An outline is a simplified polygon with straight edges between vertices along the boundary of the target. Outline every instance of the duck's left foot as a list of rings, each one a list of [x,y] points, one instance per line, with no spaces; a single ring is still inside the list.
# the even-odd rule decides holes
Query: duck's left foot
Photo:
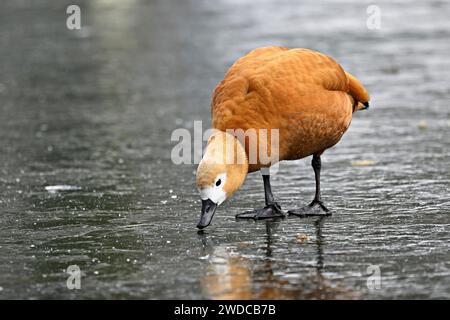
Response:
[[[332,212],[319,200],[313,200],[309,205],[305,207],[300,209],[290,210],[288,212],[289,215],[295,215],[300,217],[315,216],[328,216],[332,215]]]
[[[268,205],[261,209],[258,209],[241,213],[236,215],[236,219],[253,219],[258,220],[262,219],[279,218],[283,218],[286,216],[285,215],[281,209],[280,205],[278,203],[274,203]]]

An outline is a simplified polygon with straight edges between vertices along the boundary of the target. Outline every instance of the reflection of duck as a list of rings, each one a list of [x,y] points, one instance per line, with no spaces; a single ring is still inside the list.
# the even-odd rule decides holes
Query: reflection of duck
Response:
[[[312,273],[306,270],[307,275],[302,274],[298,277],[292,278],[274,273],[274,266],[277,262],[272,259],[273,243],[272,230],[277,223],[268,221],[266,225],[267,239],[265,246],[266,253],[264,258],[259,260],[246,258],[233,253],[223,247],[213,247],[210,256],[210,264],[207,271],[207,275],[201,281],[202,287],[206,296],[213,299],[333,299],[353,299],[359,296],[343,287],[330,282],[322,275],[323,263],[323,239],[321,230],[324,218],[319,218],[315,223],[316,230],[317,262],[314,267],[316,271]]]

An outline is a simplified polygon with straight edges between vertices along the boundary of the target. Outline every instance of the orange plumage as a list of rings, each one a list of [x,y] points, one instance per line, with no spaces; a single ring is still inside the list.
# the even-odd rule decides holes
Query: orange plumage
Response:
[[[337,143],[350,125],[353,112],[369,101],[369,96],[366,90],[356,78],[345,72],[341,66],[331,58],[318,52],[306,49],[290,49],[285,47],[271,46],[254,50],[235,62],[214,91],[212,102],[212,127],[224,131],[228,129],[279,129],[280,140],[279,149],[279,160],[289,160],[300,159],[315,153],[319,154]],[[249,172],[259,170],[262,166],[259,161],[255,164],[249,163]]]

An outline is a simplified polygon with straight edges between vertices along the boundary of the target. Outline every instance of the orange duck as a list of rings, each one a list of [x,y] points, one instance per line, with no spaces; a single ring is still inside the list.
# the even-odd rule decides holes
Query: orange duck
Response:
[[[320,188],[321,154],[339,141],[350,125],[353,112],[368,108],[369,93],[355,77],[348,73],[333,59],[321,53],[306,49],[271,46],[256,49],[236,61],[214,91],[212,102],[212,126],[214,130],[209,140],[203,157],[197,169],[197,185],[202,201],[202,213],[197,227],[201,229],[209,225],[218,206],[240,188],[248,173],[260,170],[263,175],[266,207],[238,214],[236,218],[247,219],[260,219],[284,217],[284,213],[272,194],[270,183],[270,167],[279,161],[300,159],[312,155],[312,166],[315,172],[316,190],[314,200],[307,206],[287,213],[300,216],[317,215],[330,215],[331,211],[322,202]],[[266,139],[261,135],[262,129],[272,132],[276,129],[278,140],[274,142],[272,135]],[[270,161],[264,161],[260,150],[265,150],[270,157]],[[257,133],[256,140],[250,141],[248,133],[252,130]]]

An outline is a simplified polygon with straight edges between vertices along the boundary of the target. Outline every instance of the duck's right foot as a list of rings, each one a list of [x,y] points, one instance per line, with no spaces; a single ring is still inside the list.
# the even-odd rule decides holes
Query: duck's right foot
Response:
[[[275,203],[270,204],[261,209],[258,209],[241,213],[236,215],[236,219],[251,219],[258,220],[262,219],[279,218],[284,218],[285,216],[279,204],[275,202]]]
[[[332,212],[319,200],[313,200],[309,205],[305,207],[300,209],[290,210],[288,212],[289,215],[295,215],[300,217],[315,216],[331,216]]]

